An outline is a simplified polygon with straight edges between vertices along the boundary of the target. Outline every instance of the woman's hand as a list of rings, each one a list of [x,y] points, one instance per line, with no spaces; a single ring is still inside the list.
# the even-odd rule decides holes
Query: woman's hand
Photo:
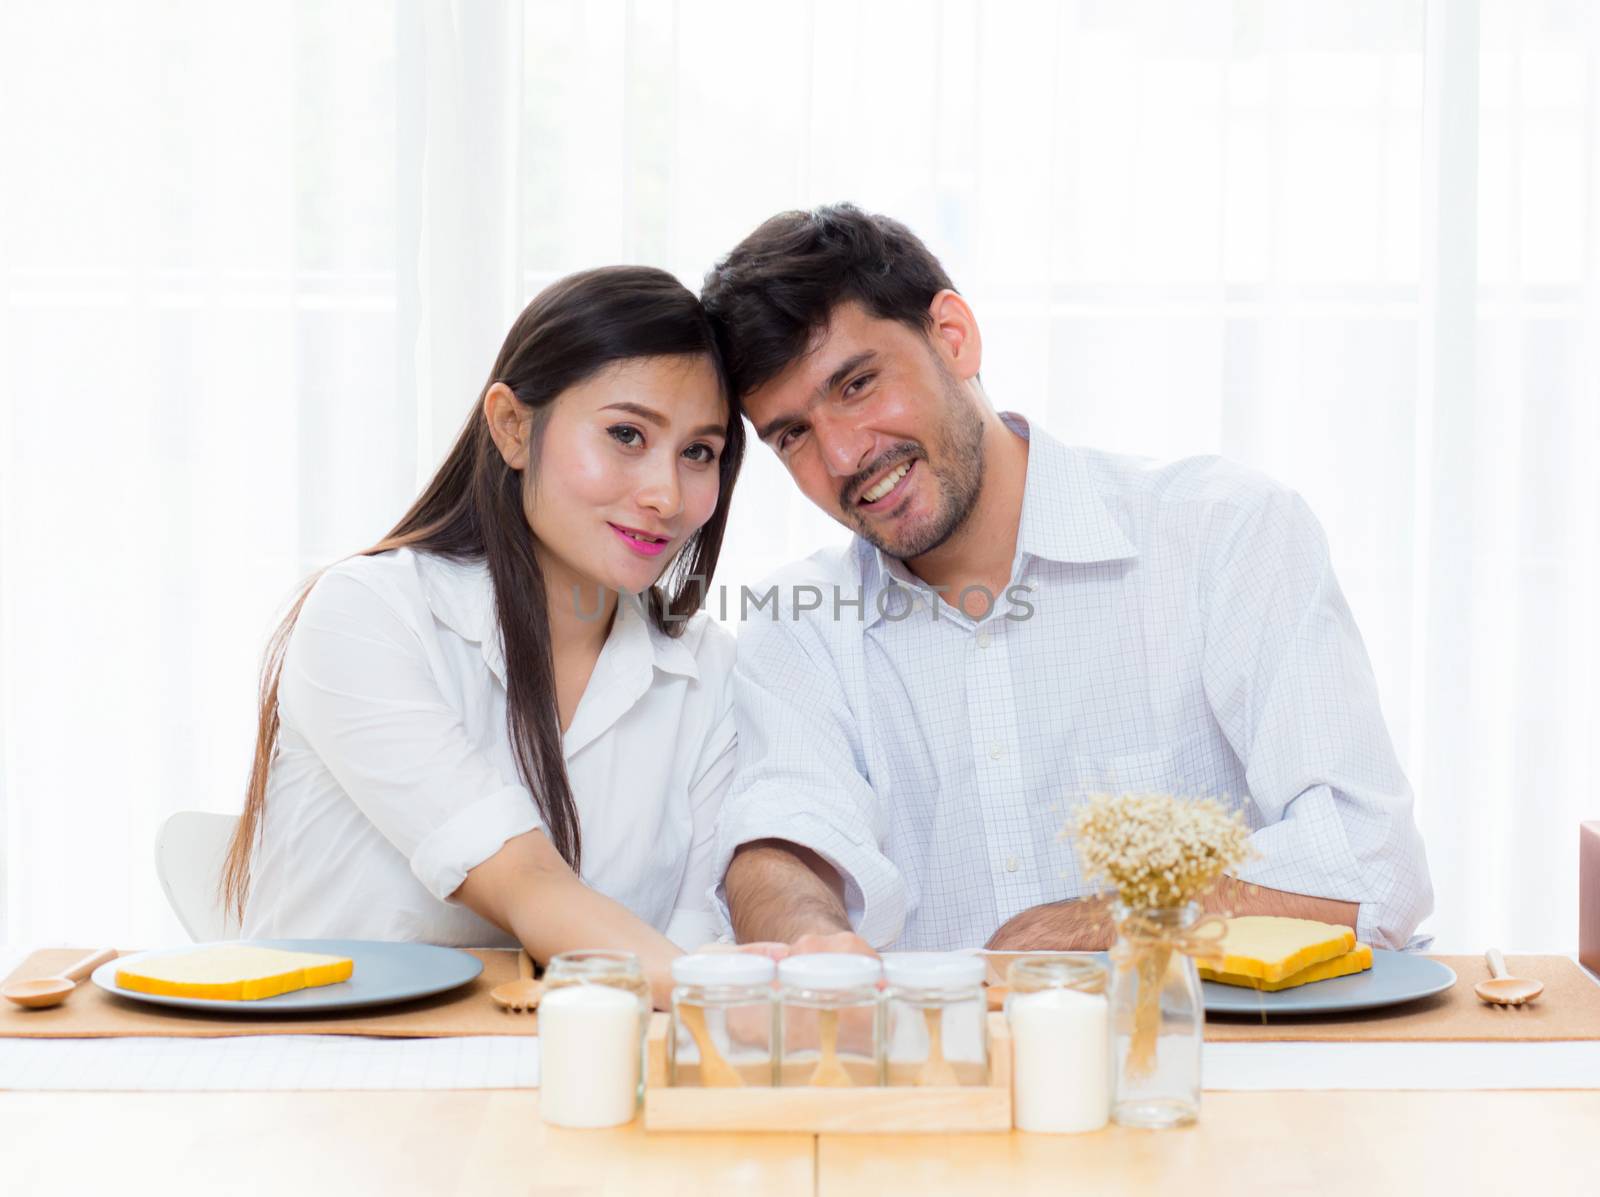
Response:
[[[472,869],[452,897],[485,919],[515,936],[541,965],[560,952],[586,948],[607,948],[630,951],[638,957],[657,1009],[669,1008],[672,985],[669,964],[681,952],[670,940],[618,902],[582,884],[541,831],[534,830],[507,841],[496,854]]]

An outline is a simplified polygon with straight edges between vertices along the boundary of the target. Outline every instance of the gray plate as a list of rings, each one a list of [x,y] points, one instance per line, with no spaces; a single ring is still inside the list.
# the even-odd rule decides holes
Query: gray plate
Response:
[[[197,944],[181,949],[139,953],[110,961],[96,969],[90,979],[103,990],[130,1000],[190,1010],[277,1016],[317,1012],[342,1012],[407,1001],[442,993],[472,981],[484,970],[481,960],[460,950],[426,944],[334,939],[264,939],[227,942],[252,946],[344,956],[353,959],[353,976],[347,981],[254,1000],[220,1000],[148,994],[120,988],[114,978],[119,968],[147,958],[197,950],[216,944]]]
[[[1201,982],[1207,1014],[1288,1016],[1353,1012],[1402,1004],[1438,994],[1456,984],[1456,974],[1443,963],[1421,956],[1374,948],[1372,968],[1361,973],[1274,992],[1264,992],[1207,981]]]

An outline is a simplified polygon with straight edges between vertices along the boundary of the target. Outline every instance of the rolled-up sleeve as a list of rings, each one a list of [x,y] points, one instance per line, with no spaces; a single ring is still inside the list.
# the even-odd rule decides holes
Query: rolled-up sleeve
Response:
[[[714,866],[716,911],[724,934],[732,934],[725,887],[720,881],[740,844],[775,838],[809,848],[833,866],[844,880],[846,911],[858,934],[876,947],[886,947],[900,937],[906,914],[906,888],[902,875],[883,853],[877,831],[877,799],[869,780],[857,722],[850,709],[835,665],[805,622],[754,619],[746,623],[740,635],[734,678],[734,702],[738,741],[738,769],[718,820]]]
[[[435,897],[448,902],[470,870],[493,855],[508,839],[542,826],[532,794],[513,778],[507,778],[472,742],[439,688],[417,634],[378,592],[353,577],[331,571],[319,580],[301,610],[285,656],[278,694],[280,718],[307,741],[356,806],[409,862],[414,875]]]
[[[1235,513],[1205,588],[1204,681],[1208,700],[1225,735],[1245,766],[1250,793],[1262,824],[1251,839],[1259,857],[1239,872],[1246,881],[1312,896],[1360,903],[1356,933],[1363,942],[1401,948],[1432,907],[1432,890],[1423,843],[1414,822],[1412,796],[1383,719],[1374,674],[1353,618],[1334,576],[1326,539],[1308,505],[1290,491],[1276,491],[1248,510]]]

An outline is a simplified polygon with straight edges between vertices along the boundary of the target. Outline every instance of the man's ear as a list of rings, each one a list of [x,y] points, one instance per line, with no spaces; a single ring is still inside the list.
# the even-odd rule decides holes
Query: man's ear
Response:
[[[933,328],[933,339],[948,368],[960,380],[969,381],[977,377],[981,365],[982,349],[981,334],[973,311],[963,298],[953,290],[945,289],[937,293],[929,307]]]
[[[531,410],[517,399],[508,386],[497,382],[490,386],[484,396],[483,410],[492,437],[503,458],[512,470],[521,471],[527,467],[533,420]]]

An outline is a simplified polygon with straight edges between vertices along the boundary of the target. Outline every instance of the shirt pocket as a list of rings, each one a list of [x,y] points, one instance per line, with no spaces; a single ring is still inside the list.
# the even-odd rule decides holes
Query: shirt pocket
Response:
[[[1143,752],[1100,756],[1076,754],[1070,757],[1069,801],[1079,801],[1093,794],[1157,793],[1189,798],[1214,798],[1226,809],[1242,813],[1252,831],[1262,826],[1262,819],[1250,797],[1241,765],[1221,738],[1202,731]]]
[[[1074,755],[1070,757],[1071,783],[1075,798],[1098,793],[1163,793],[1187,796],[1211,796],[1217,771],[1206,762],[1208,738],[1203,733],[1194,734],[1142,752],[1110,755]]]

